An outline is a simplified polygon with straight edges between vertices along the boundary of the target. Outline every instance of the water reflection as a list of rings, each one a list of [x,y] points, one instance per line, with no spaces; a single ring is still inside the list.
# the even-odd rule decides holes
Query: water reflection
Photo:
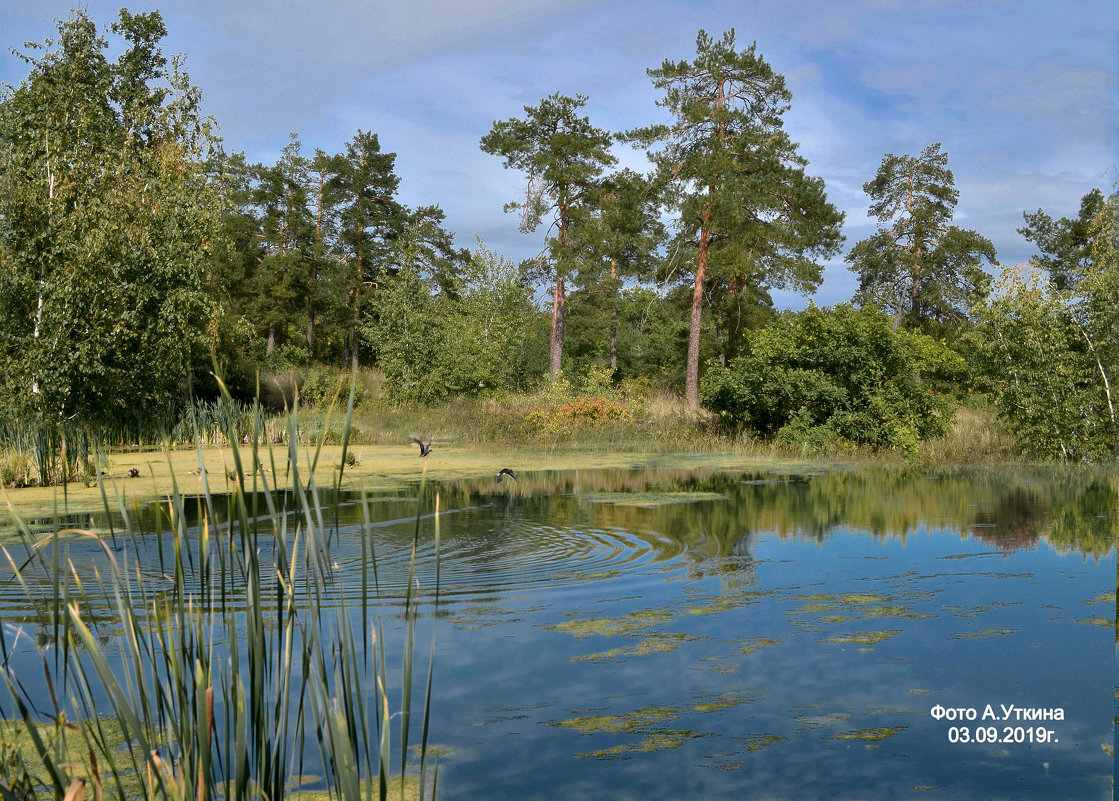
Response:
[[[1074,473],[964,470],[932,474],[882,470],[842,470],[813,474],[663,469],[518,473],[520,484],[483,479],[440,483],[439,608],[434,606],[436,552],[433,536],[422,537],[411,589],[430,601],[421,610],[421,626],[435,629],[437,643],[433,736],[441,752],[440,797],[781,798],[894,799],[927,792],[957,799],[1109,798],[1111,761],[1100,745],[1112,741],[1116,495],[1110,481]],[[357,609],[366,592],[357,579],[375,559],[377,590],[372,600],[389,618],[388,651],[402,640],[396,614],[407,588],[417,501],[413,493],[343,496],[334,508],[327,594]],[[928,711],[934,706],[975,707],[1008,704],[1066,710],[1055,743],[960,745]],[[127,536],[121,521],[93,520],[94,527],[117,532],[119,557],[148,582],[151,603],[162,603],[168,536],[159,533],[162,512],[145,509]],[[9,650],[31,652],[50,643],[51,614],[13,581],[0,583],[0,606]],[[61,544],[60,560],[86,583],[106,564],[104,547],[83,538]],[[280,493],[272,502],[292,512],[288,528],[264,543],[259,558],[266,567],[298,532],[298,499]],[[88,601],[88,617],[108,645],[116,631],[111,604]],[[219,542],[229,515],[220,498],[214,511]],[[204,505],[195,499],[183,507],[196,526]],[[47,599],[51,584],[29,584],[34,599]],[[222,588],[243,605],[243,587]],[[27,630],[17,649],[11,646],[20,624]],[[265,570],[265,593],[275,591],[274,577]]]

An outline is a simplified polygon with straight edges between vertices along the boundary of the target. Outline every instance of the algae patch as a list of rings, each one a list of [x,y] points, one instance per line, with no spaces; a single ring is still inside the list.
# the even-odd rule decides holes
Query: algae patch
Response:
[[[771,734],[760,734],[758,735],[747,735],[734,738],[745,743],[745,747],[747,751],[757,751],[767,746],[787,741],[787,737]]]
[[[681,643],[709,639],[708,637],[681,633],[663,633],[652,635],[642,638],[638,644],[624,648],[616,648],[601,652],[571,657],[571,661],[620,661],[625,657],[671,652],[677,649]]]
[[[829,739],[844,741],[854,740],[868,742],[878,742],[889,738],[896,735],[907,727],[900,726],[898,727],[890,727],[857,729],[850,731],[837,733],[829,736]]]
[[[603,492],[587,492],[582,496],[584,500],[594,503],[602,503],[620,506],[630,506],[642,508],[653,508],[672,504],[727,500],[726,496],[720,493],[710,492],[659,491],[639,492]]]
[[[870,645],[876,644],[893,637],[902,631],[895,629],[893,630],[877,631],[857,632],[829,637],[821,641],[828,643]]]
[[[665,610],[647,609],[636,611],[624,616],[611,618],[582,618],[565,621],[556,624],[544,626],[545,629],[566,632],[578,637],[596,636],[618,636],[645,629],[661,623],[672,622],[673,615]]]
[[[763,648],[781,645],[782,641],[773,638],[765,637],[755,637],[740,641],[739,652],[745,654],[751,654]]]

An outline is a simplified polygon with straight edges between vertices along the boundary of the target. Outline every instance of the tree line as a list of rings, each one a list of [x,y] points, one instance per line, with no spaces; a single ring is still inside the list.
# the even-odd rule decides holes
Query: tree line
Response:
[[[1116,196],[1092,190],[1074,219],[1027,212],[1021,233],[1040,251],[1029,269],[1006,270],[993,281],[998,256],[988,238],[952,224],[958,193],[940,143],[913,154],[888,154],[864,188],[878,229],[844,256],[860,285],[849,304],[797,313],[776,311],[770,293],[777,288],[811,295],[821,284],[823,264],[843,251],[842,218],[782,123],[793,99],[783,79],[752,45],[738,47],[733,29],[716,38],[700,30],[694,59],[648,69],[665,122],[617,133],[594,126],[583,111],[588,97],[551,94],[516,117],[494,123],[478,145],[524,178],[524,190],[506,205],[525,233],[543,232],[541,256],[516,264],[481,243],[459,247],[438,204],[410,208],[399,200],[395,157],[373,132],[359,130],[335,153],[305,153],[295,133],[274,164],[254,163],[224,147],[180,58],[166,59],[159,46],[167,31],[159,14],[122,12],[103,34],[82,11],[58,23],[58,37],[23,53],[29,76],[0,99],[0,418],[141,424],[174,415],[188,397],[212,393],[215,370],[240,392],[251,392],[258,372],[323,365],[343,370],[375,365],[398,400],[429,402],[453,395],[526,390],[551,377],[607,370],[615,379],[644,378],[681,391],[689,402],[765,435],[900,447],[944,431],[958,387],[989,396],[1030,453],[1075,460],[1119,454],[1112,384],[1119,356]],[[615,167],[620,144],[642,149],[651,165],[647,175]],[[116,62],[107,57],[110,34],[124,42]]]

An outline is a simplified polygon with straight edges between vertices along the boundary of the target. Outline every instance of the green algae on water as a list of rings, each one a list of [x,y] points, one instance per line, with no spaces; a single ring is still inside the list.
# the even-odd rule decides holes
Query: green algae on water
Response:
[[[637,645],[623,648],[616,648],[601,652],[571,657],[571,661],[620,661],[623,657],[634,656],[641,656],[656,653],[664,653],[674,651],[684,642],[691,642],[711,638],[704,636],[681,633],[661,633],[642,638]]]
[[[842,644],[854,644],[869,645],[876,644],[893,637],[902,632],[895,629],[893,630],[877,631],[857,632],[824,638],[822,642]]]
[[[712,492],[655,491],[645,492],[604,492],[585,492],[583,499],[593,503],[605,503],[617,506],[630,506],[642,508],[653,508],[671,504],[727,500],[726,496],[720,493]]]
[[[665,610],[648,609],[636,611],[624,616],[613,618],[580,618],[542,627],[551,630],[567,632],[577,637],[598,636],[617,636],[648,628],[657,624],[670,622],[674,619],[671,613]]]
[[[740,641],[739,651],[744,654],[751,654],[763,648],[777,646],[783,644],[781,640],[767,637],[755,637]]]
[[[907,727],[901,726],[896,727],[872,728],[859,729],[846,732],[840,732],[827,736],[831,739],[844,741],[845,740],[855,740],[869,742],[878,742],[894,736],[904,730]]]

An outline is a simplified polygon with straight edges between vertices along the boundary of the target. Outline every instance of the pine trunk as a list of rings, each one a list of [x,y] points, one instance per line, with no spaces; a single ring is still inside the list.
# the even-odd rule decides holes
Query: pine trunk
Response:
[[[611,271],[612,287],[614,290],[613,302],[611,312],[611,320],[609,350],[610,358],[610,367],[612,371],[616,371],[617,367],[617,330],[618,308],[618,298],[617,287],[614,285],[616,281],[616,260],[611,259]]]
[[[686,395],[690,411],[695,411],[699,406],[698,389],[698,369],[703,289],[705,278],[708,249],[711,234],[709,229],[705,227],[701,229],[697,253],[695,285],[693,295],[689,340],[686,365]],[[710,211],[705,217],[706,222],[710,220]]]
[[[554,297],[552,325],[550,345],[550,372],[552,376],[558,375],[561,369],[565,322],[565,296],[564,277],[557,275]]]

